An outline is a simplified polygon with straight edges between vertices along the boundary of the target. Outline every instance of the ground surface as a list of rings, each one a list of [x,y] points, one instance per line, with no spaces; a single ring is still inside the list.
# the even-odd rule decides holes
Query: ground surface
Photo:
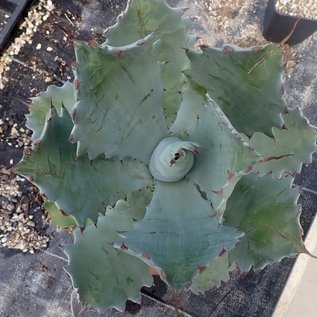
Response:
[[[60,84],[64,81],[72,78],[71,63],[73,56],[72,45],[54,24],[55,21],[63,25],[81,39],[92,39],[103,40],[106,27],[114,22],[116,15],[124,9],[126,1],[68,0],[43,0],[41,7],[32,12],[23,28],[16,35],[15,41],[0,58],[0,166],[12,167],[21,158],[23,144],[29,143],[29,133],[24,126],[24,115],[28,110],[25,104],[30,97],[43,90],[50,84]],[[0,194],[8,209],[12,203],[14,208],[26,202],[20,199],[27,199],[29,208],[25,213],[36,218],[34,231],[46,241],[44,237],[50,237],[50,246],[46,249],[42,247],[35,254],[23,253],[5,248],[0,248],[0,316],[21,317],[72,317],[70,302],[72,290],[69,278],[62,268],[67,262],[60,246],[72,240],[69,235],[52,231],[46,224],[45,214],[41,211],[40,202],[33,187],[11,174],[7,175],[1,170],[1,191],[9,185],[18,192],[10,197]],[[280,263],[271,265],[259,273],[251,272],[243,276],[237,271],[232,272],[231,279],[220,288],[211,290],[200,297],[184,291],[181,296],[181,315],[202,317],[209,316],[224,316],[228,317],[249,316],[270,317],[295,259],[285,259]],[[201,42],[219,46],[226,42],[245,46],[266,42],[261,35],[261,30],[266,0],[229,0],[199,1],[181,0],[169,2],[190,8],[186,14],[197,17],[193,31],[203,37]],[[316,60],[317,34],[296,47],[284,49],[287,62],[286,97],[290,107],[300,106],[303,111],[313,124],[317,124],[316,102],[317,98],[317,65]],[[173,297],[165,285],[157,281],[158,285],[150,289],[143,289],[142,306],[128,303],[128,312],[122,313],[111,311],[100,313],[93,311],[82,312],[80,316],[142,316],[153,317],[174,316]],[[302,225],[306,232],[316,212],[317,200],[317,155],[310,166],[305,166],[296,183],[304,187],[300,201],[303,206]],[[12,210],[4,211],[12,215]]]

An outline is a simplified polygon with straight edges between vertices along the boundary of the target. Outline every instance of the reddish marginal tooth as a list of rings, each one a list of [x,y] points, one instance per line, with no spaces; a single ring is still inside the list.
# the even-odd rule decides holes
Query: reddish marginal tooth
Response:
[[[166,272],[164,270],[163,272],[162,270],[161,275],[164,279],[167,279],[168,276]]]
[[[39,140],[35,140],[33,143],[34,146],[39,146],[43,144],[43,140],[41,139],[37,139]]]
[[[218,256],[220,257],[224,255],[225,254],[227,250],[224,248],[223,248],[219,254]]]
[[[260,46],[256,46],[252,48],[253,53],[254,52],[258,52],[262,50],[262,47]]]
[[[29,176],[27,177],[28,181],[33,182],[34,182],[34,177],[33,176]]]
[[[219,210],[216,210],[212,215],[212,217],[216,217],[216,218],[220,217],[221,213]]]
[[[239,240],[235,245],[235,247],[239,247],[241,243]]]
[[[200,19],[196,16],[192,16],[191,18],[190,16],[190,20],[193,22],[196,22]]]
[[[74,85],[75,89],[78,90],[80,86],[81,82],[80,80],[76,79],[75,78]]]
[[[287,130],[288,130],[285,124],[283,124],[281,128]]]
[[[206,266],[198,266],[198,269],[200,274],[204,272],[206,270]]]
[[[236,140],[241,141],[242,141],[242,138],[240,134],[236,133],[233,134],[233,135]]]
[[[302,236],[304,235],[304,230],[301,228],[299,231],[299,235]]]
[[[235,50],[234,48],[229,46],[225,46],[223,49],[224,54],[228,54],[236,51]]]
[[[119,58],[121,58],[123,53],[123,50],[115,49],[113,49],[113,53]]]
[[[80,231],[82,235],[85,229],[85,227],[80,227]]]
[[[235,176],[235,172],[234,174],[233,172],[228,170],[227,173],[227,179],[229,180],[233,177]]]
[[[244,169],[245,174],[246,173],[248,173],[252,171],[254,169],[252,168],[254,167],[250,166]]]
[[[211,191],[217,195],[217,196],[221,197],[223,193],[223,188],[219,189],[221,190],[213,191],[213,190]]]
[[[89,40],[88,43],[89,46],[96,47],[97,46],[97,42],[94,40]]]
[[[124,243],[123,241],[120,247],[122,250],[128,250],[128,248]]]
[[[289,108],[286,106],[284,109],[284,113],[287,114],[289,114]]]
[[[204,49],[209,48],[209,46],[205,44],[201,44],[198,46],[200,49]]]
[[[31,152],[30,148],[26,147],[23,149],[23,155],[25,155],[26,156],[31,154]]]
[[[139,46],[143,46],[145,42],[145,40],[139,40],[136,44]]]
[[[75,108],[73,108],[72,112],[72,116],[71,114],[73,122],[75,122],[77,114],[77,109]]]
[[[300,174],[300,172],[294,172],[292,176],[294,177],[294,178],[299,176]]]
[[[51,121],[56,115],[54,114],[50,114],[48,115],[46,121],[47,119],[47,122]]]
[[[143,257],[149,260],[151,259],[151,257],[147,251],[144,251],[142,255],[143,255]]]

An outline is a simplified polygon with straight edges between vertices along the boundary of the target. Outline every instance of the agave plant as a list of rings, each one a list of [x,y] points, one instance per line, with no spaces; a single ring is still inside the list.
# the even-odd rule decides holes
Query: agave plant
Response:
[[[288,109],[282,93],[282,56],[279,48],[271,44],[244,49],[231,45],[215,48],[206,46],[194,47],[195,38],[187,34],[188,20],[183,17],[184,10],[169,7],[163,0],[131,0],[115,25],[109,28],[106,43],[74,41],[76,59],[74,82],[60,87],[51,86],[44,92],[35,97],[26,124],[34,132],[32,149],[25,149],[23,158],[15,169],[35,184],[47,198],[45,205],[57,225],[78,227],[74,230],[74,244],[66,246],[65,251],[69,259],[67,269],[84,305],[105,309],[113,307],[123,311],[127,299],[140,301],[140,287],[153,284],[149,268],[154,268],[165,282],[178,294],[186,287],[198,294],[228,279],[228,268],[236,262],[243,272],[252,268],[260,269],[272,262],[307,251],[302,240],[302,231],[299,221],[298,189],[293,185],[294,174],[300,171],[303,163],[309,163],[316,148],[316,131],[302,115],[299,109]]]

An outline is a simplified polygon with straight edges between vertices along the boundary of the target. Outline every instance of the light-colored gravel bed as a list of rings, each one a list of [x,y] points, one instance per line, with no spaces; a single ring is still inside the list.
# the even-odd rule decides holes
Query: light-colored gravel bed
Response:
[[[317,20],[317,1],[315,0],[277,0],[275,8],[277,12],[287,15],[309,19],[312,19]]]

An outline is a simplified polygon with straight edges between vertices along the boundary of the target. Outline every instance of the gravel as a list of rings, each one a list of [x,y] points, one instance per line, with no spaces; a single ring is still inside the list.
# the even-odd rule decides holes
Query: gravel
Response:
[[[316,19],[317,21],[317,1],[315,0],[277,0],[275,8],[277,12],[283,14],[297,17],[301,17],[309,19]]]
[[[19,250],[25,253],[34,253],[36,250],[45,249],[48,245],[50,239],[44,232],[48,222],[42,211],[41,206],[43,202],[36,189],[31,186],[26,186],[24,179],[16,175],[10,170],[0,167],[0,247],[5,247]]]
[[[43,22],[47,20],[51,13],[54,8],[54,6],[51,0],[40,0],[36,6],[32,7],[27,16],[24,20],[19,27],[20,35],[16,37],[12,44],[8,48],[0,57],[0,90],[4,88],[5,84],[9,81],[5,74],[10,68],[9,65],[15,57],[20,51],[23,46],[28,44],[32,44],[33,40],[33,36]],[[4,25],[5,21],[0,22],[0,29]]]

